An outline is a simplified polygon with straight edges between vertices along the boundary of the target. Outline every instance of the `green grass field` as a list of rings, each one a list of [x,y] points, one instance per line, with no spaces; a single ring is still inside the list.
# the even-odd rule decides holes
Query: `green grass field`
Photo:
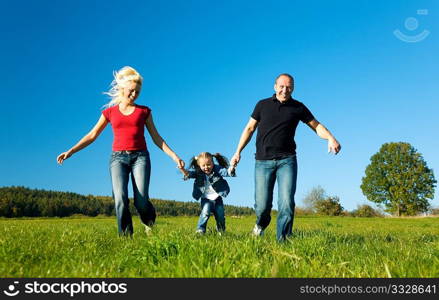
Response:
[[[194,234],[197,217],[158,217],[152,236],[146,236],[136,216],[134,238],[122,238],[117,236],[115,218],[0,219],[0,274],[4,277],[221,277],[244,277],[248,278],[289,277],[439,277],[439,218],[360,218],[338,217],[295,217],[294,236],[290,241],[280,244],[275,241],[275,218],[262,238],[255,238],[249,235],[254,223],[255,217],[227,218],[227,233],[219,237],[213,229],[215,222],[213,218],[209,221],[209,231],[204,237]]]

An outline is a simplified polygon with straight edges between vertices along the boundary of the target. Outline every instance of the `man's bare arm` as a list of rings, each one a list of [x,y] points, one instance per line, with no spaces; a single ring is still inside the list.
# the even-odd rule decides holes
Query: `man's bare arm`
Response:
[[[252,118],[251,117],[249,121],[247,124],[242,133],[235,153],[230,162],[231,166],[235,167],[239,162],[240,160],[240,154],[241,152],[249,142],[251,140],[252,136],[256,129],[258,125],[258,121]]]
[[[341,150],[341,146],[340,144],[328,129],[322,124],[315,119],[314,119],[307,123],[307,124],[312,130],[316,132],[318,136],[324,139],[328,140],[328,152],[333,152],[331,153],[337,154]]]

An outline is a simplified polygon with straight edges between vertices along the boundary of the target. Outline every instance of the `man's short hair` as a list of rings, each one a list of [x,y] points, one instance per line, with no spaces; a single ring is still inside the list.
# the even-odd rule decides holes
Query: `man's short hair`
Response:
[[[277,81],[280,77],[285,76],[289,78],[291,81],[293,86],[294,84],[294,80],[293,76],[287,73],[283,73],[279,75],[278,75],[275,80],[275,84],[277,84]]]

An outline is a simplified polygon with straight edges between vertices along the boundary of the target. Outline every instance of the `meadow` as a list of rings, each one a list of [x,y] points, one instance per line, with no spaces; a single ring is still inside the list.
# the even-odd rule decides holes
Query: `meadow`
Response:
[[[238,218],[226,217],[227,232],[220,236],[215,231],[213,217],[209,222],[209,229],[206,235],[200,237],[194,233],[197,217],[159,217],[152,234],[146,235],[136,216],[134,220],[135,232],[132,238],[117,237],[115,217],[76,217],[64,218],[0,219],[0,274],[4,277],[89,277],[98,278],[122,277],[173,278],[177,277],[196,278],[244,278],[299,277],[376,278],[439,277],[439,218],[363,218],[341,217],[295,217],[293,238],[284,243],[276,243],[275,238],[275,218],[262,238],[256,238],[249,235],[256,219],[252,216]]]

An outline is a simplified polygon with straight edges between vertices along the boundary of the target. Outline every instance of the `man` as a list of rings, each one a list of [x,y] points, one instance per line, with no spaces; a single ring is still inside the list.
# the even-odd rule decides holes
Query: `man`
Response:
[[[342,147],[332,134],[320,123],[314,117],[304,104],[290,97],[294,89],[294,78],[288,74],[281,74],[276,78],[274,86],[275,94],[271,97],[258,102],[240,138],[236,152],[231,160],[231,165],[236,166],[240,160],[240,154],[250,140],[257,127],[258,131],[256,142],[255,183],[255,209],[257,220],[252,233],[257,236],[261,236],[270,222],[274,187],[276,179],[278,183],[278,200],[277,237],[278,241],[282,241],[292,234],[292,229],[295,205],[294,196],[296,188],[297,174],[296,145],[294,141],[295,131],[299,121],[305,123],[322,138],[328,140],[328,151],[337,154]]]

